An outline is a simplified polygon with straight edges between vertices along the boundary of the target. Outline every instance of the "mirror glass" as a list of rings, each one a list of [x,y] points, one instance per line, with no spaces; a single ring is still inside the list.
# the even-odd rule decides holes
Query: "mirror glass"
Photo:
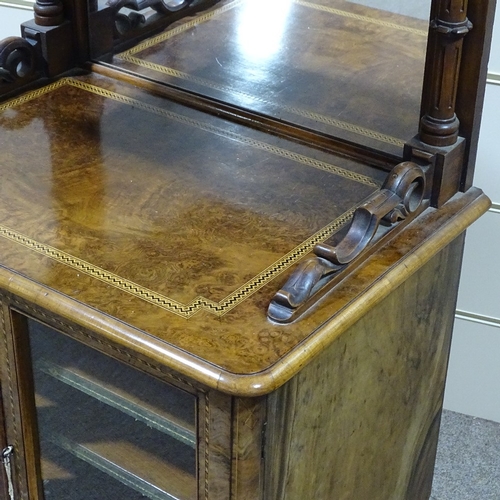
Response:
[[[401,156],[403,144],[417,133],[430,6],[430,0],[403,2],[396,0],[226,0],[215,2],[180,0],[142,0],[124,0],[115,7],[113,39],[102,44],[102,30],[93,29],[95,56],[129,71],[226,102],[322,133],[394,155]],[[132,42],[136,34],[157,22],[161,17],[166,25],[161,31],[155,30],[141,42]]]
[[[403,144],[417,133],[430,7],[431,0],[404,2],[396,0],[226,0],[214,2],[182,0],[123,0],[112,15],[114,30],[112,40],[102,43],[102,30],[91,29],[95,40],[94,55],[119,67],[162,82],[217,99],[293,124],[397,156],[401,155]],[[140,42],[133,41],[138,32],[154,25],[161,17],[164,24],[163,30],[154,29]]]
[[[155,81],[209,97],[290,124],[397,157],[401,157],[404,143],[417,134],[431,0],[404,2],[397,0],[89,0],[89,20],[92,58]]]

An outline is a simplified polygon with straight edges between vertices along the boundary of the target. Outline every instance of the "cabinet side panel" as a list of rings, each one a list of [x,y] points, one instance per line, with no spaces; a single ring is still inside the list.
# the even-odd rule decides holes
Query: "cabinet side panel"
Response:
[[[451,337],[463,242],[462,236],[431,260],[339,338],[292,380],[270,397],[268,440],[266,451],[266,500],[297,500],[307,498],[318,500],[353,499],[368,499],[375,500],[428,499],[430,493],[449,349]]]

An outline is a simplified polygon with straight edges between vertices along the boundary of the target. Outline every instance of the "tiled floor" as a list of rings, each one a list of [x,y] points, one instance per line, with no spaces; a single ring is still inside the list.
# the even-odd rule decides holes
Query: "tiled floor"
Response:
[[[500,423],[493,422],[448,411],[444,411],[442,419],[435,473],[431,500],[500,500]]]

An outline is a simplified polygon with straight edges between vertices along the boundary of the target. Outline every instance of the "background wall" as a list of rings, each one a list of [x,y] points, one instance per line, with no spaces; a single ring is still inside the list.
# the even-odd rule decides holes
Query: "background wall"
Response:
[[[445,398],[445,408],[455,411],[500,422],[500,269],[496,253],[500,247],[500,163],[498,151],[500,134],[500,7],[496,17],[485,104],[483,116],[475,181],[475,185],[483,188],[493,201],[493,208],[468,230],[463,268]],[[0,1],[0,39],[12,35],[19,35],[19,23],[32,18],[31,6],[33,0],[10,0],[6,2]],[[369,4],[374,0],[357,0],[361,3]],[[418,0],[425,3],[429,0]]]
[[[474,184],[482,188],[492,200],[493,206],[487,214],[476,222],[467,232],[466,244],[453,341],[445,397],[445,408],[483,418],[500,422],[500,267],[497,252],[500,248],[500,163],[498,149],[500,138],[500,5],[496,15],[482,123]]]
[[[0,40],[8,36],[20,36],[20,24],[23,22],[33,18],[32,10],[34,1],[26,0],[18,0],[2,1],[0,0]]]

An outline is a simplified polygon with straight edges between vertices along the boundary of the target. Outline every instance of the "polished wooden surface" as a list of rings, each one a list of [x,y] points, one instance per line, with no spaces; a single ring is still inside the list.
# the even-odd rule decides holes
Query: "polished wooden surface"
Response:
[[[4,272],[5,287],[25,290],[26,297],[42,305],[55,300],[54,310],[91,328],[102,328],[113,341],[135,346],[185,374],[230,392],[262,392],[282,383],[313,352],[299,347],[304,341],[318,342],[311,334],[364,291],[378,273],[371,267],[369,280],[357,280],[355,294],[351,284],[321,304],[315,314],[286,327],[274,325],[266,319],[266,308],[272,295],[282,285],[291,266],[348,220],[353,208],[376,189],[385,173],[344,158],[331,156],[170,103],[135,88],[99,77],[64,80],[4,104],[1,109],[2,157],[5,178],[0,205],[2,264],[17,274]],[[452,241],[488,204],[476,193],[442,211],[428,215],[435,218],[434,229],[412,233],[414,247],[442,236]],[[388,268],[412,249],[406,245],[389,259],[375,257]],[[448,233],[436,230],[453,217],[461,222]],[[266,370],[273,374],[261,380],[257,374]],[[255,374],[254,378],[236,382],[239,376]],[[461,209],[471,215],[453,214]],[[193,360],[199,369],[192,373]],[[295,360],[291,369],[287,358]]]
[[[65,79],[2,104],[0,123],[3,142],[1,156],[5,177],[0,204],[1,285],[28,300],[100,334],[110,341],[135,350],[203,383],[234,394],[251,395],[266,393],[285,382],[337,335],[382,299],[395,284],[381,279],[382,274],[392,269],[398,284],[476,219],[489,205],[477,189],[456,197],[442,211],[427,211],[391,246],[368,259],[365,268],[343,283],[310,314],[288,326],[276,326],[265,317],[269,301],[286,280],[294,264],[348,221],[355,207],[379,187],[385,173],[367,165],[312,149],[170,102],[126,84],[98,76]]]
[[[474,26],[467,17],[467,0],[444,0],[434,2],[431,18],[427,56],[427,67],[433,69],[427,72],[424,82],[424,87],[427,92],[422,104],[424,112],[421,122],[419,136],[421,141],[427,144],[441,147],[453,145],[457,142],[460,122],[455,112],[456,99],[459,82],[463,40]]]
[[[400,15],[342,0],[224,0],[208,10],[175,23],[163,33],[144,41],[113,58],[112,65],[161,81],[184,88],[291,122],[401,156],[403,144],[417,133],[428,26],[428,20]],[[422,10],[425,16],[425,2]]]
[[[347,220],[355,207],[376,189],[385,173],[340,157],[334,157],[216,119],[173,104],[167,105],[159,98],[104,78],[63,80],[3,105],[0,119],[5,142],[2,155],[10,185],[3,185],[3,263],[25,276],[166,341],[234,371],[259,371],[293,346],[289,340],[273,353],[250,352],[242,329],[255,314],[261,315],[260,337],[268,337],[269,327],[261,302],[268,299],[259,292],[290,267],[309,251],[313,244],[330,236]],[[18,153],[26,142],[31,144],[25,153]]]
[[[380,171],[340,158],[332,157],[209,118],[181,107],[166,108],[153,96],[102,78],[64,81],[5,104],[2,111],[3,161],[8,182],[2,183],[2,236],[0,243],[4,268],[1,274],[2,286],[20,296],[99,333],[109,341],[126,346],[211,386],[237,394],[259,394],[280,386],[326,345],[463,230],[487,208],[489,201],[476,190],[456,197],[441,210],[429,210],[388,246],[369,259],[366,265],[321,303],[313,314],[285,327],[269,323],[265,313],[269,300],[286,278],[286,269],[308,251],[307,243],[325,231],[334,232],[345,214],[377,186]],[[37,146],[19,153],[27,142]],[[383,273],[392,269],[392,277],[380,279]]]

